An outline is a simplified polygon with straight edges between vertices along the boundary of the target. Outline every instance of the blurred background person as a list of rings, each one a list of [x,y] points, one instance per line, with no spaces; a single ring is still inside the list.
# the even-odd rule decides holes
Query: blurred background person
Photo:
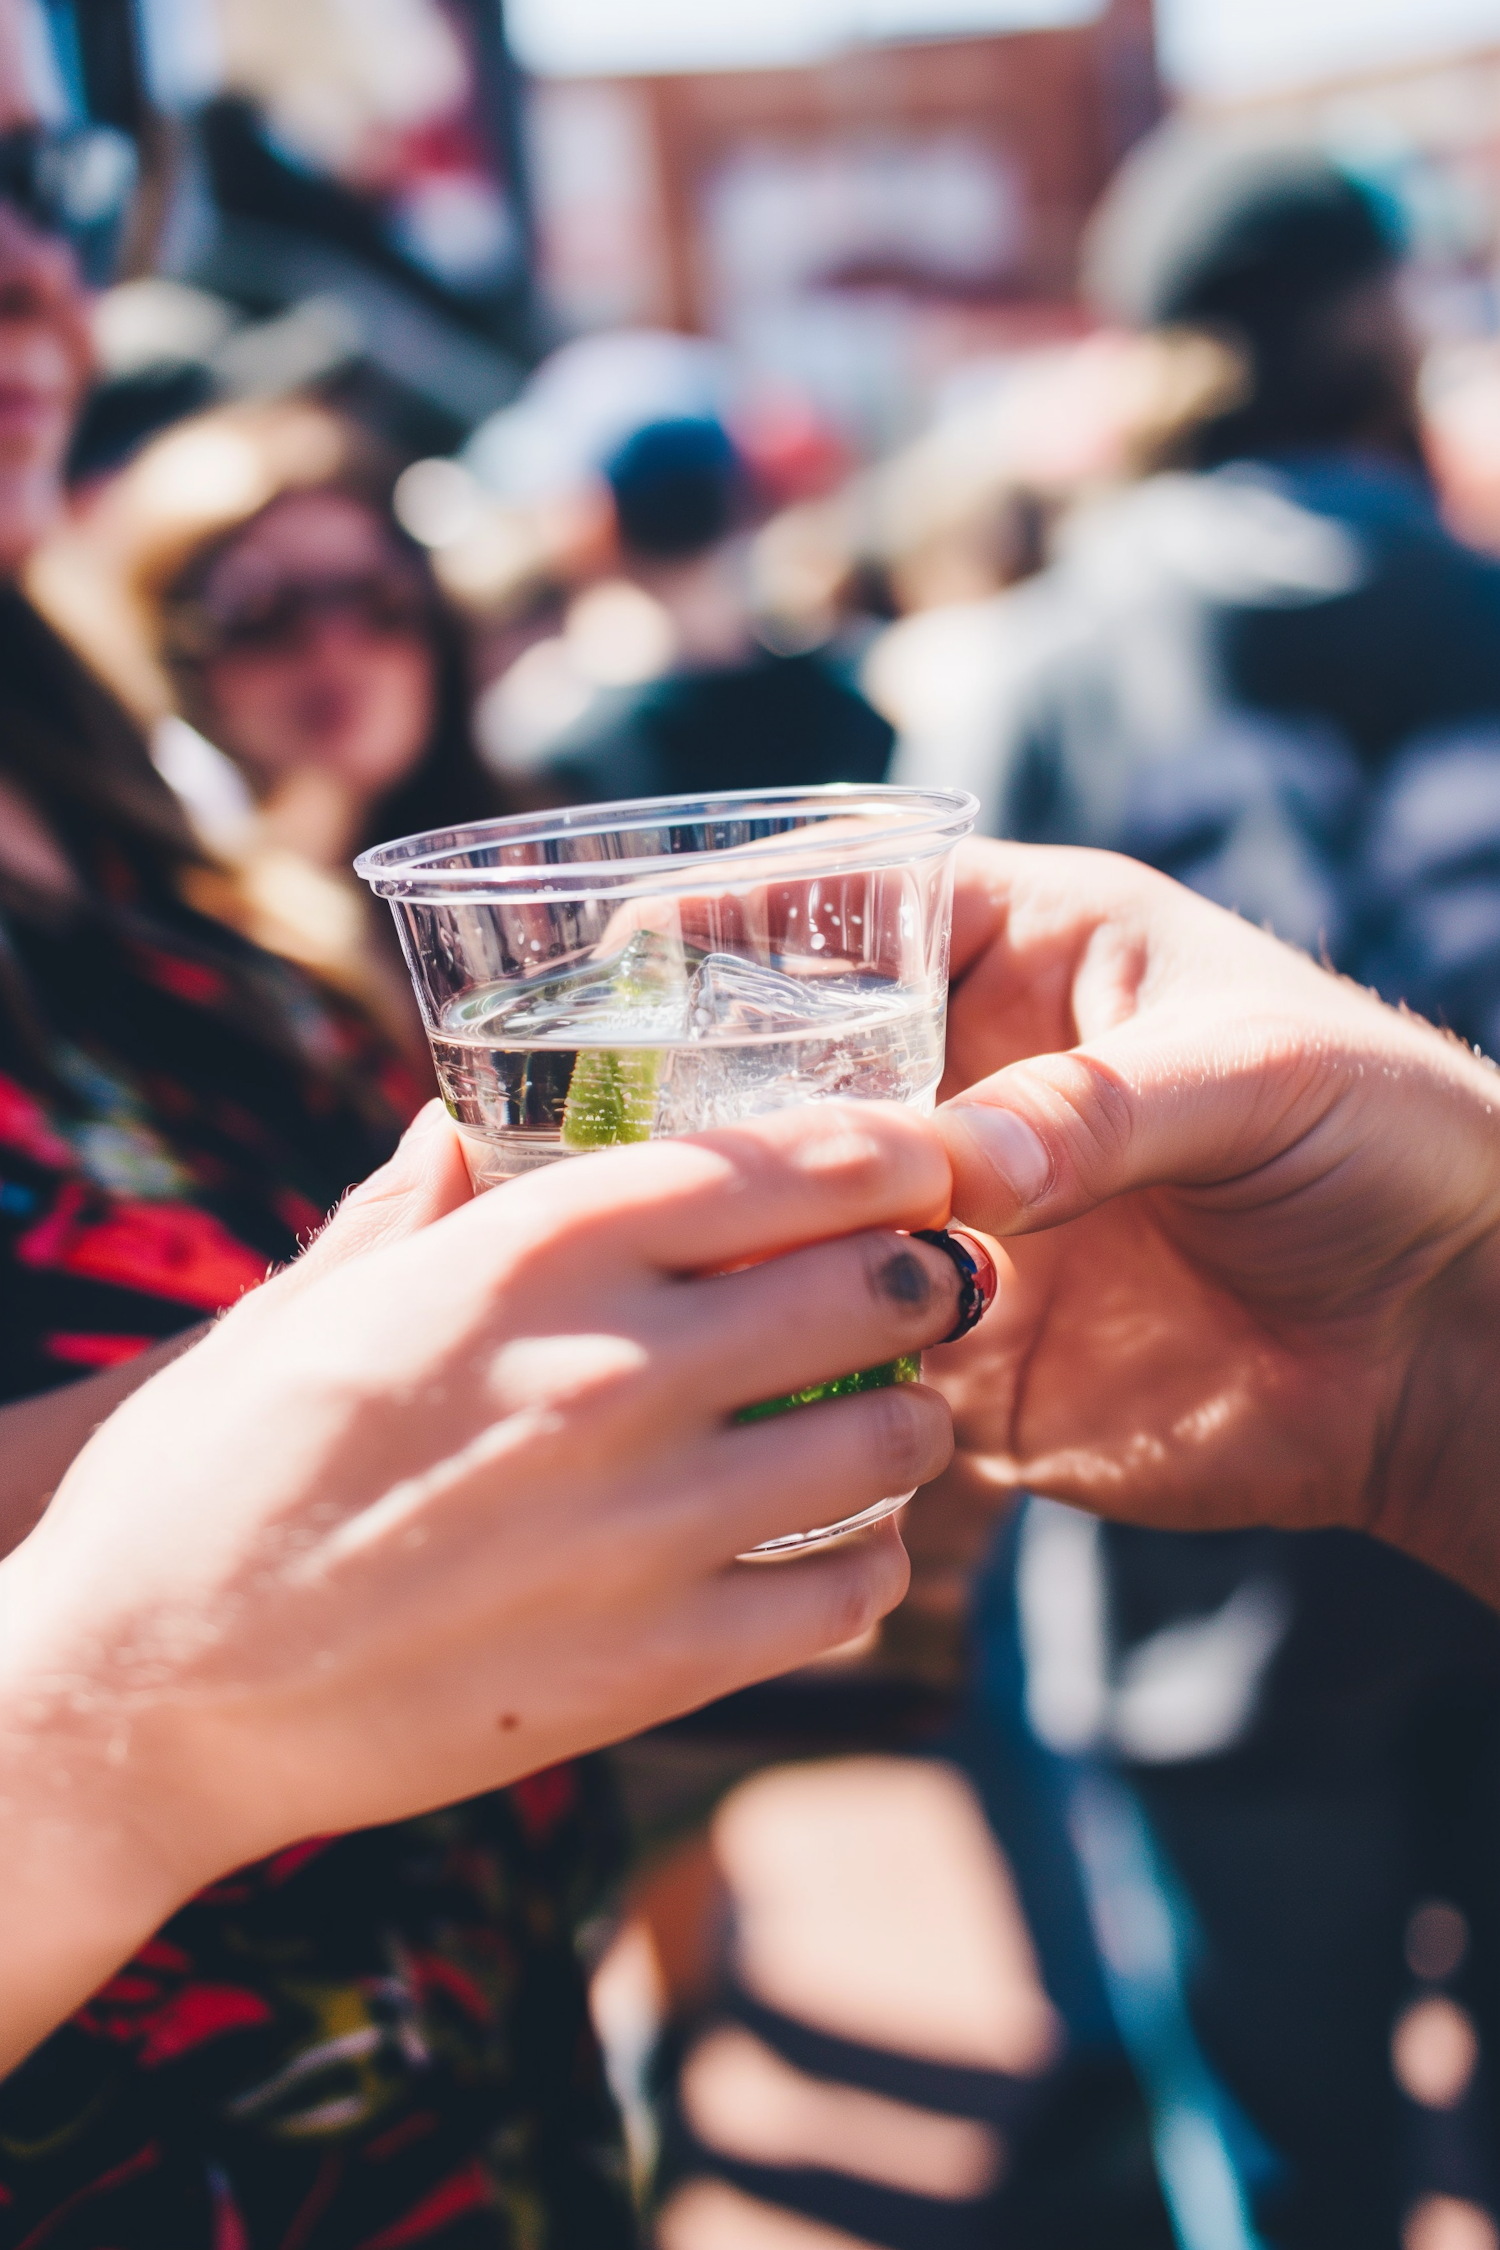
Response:
[[[548,707],[566,708],[570,637],[540,643],[487,693],[479,717],[490,758],[534,803],[602,801],[622,797],[882,780],[894,734],[854,685],[851,666],[827,645],[789,651],[768,646],[756,611],[749,534],[757,509],[752,468],[721,421],[704,415],[649,420],[628,432],[601,464],[611,509],[619,577],[586,597],[571,638],[636,628],[645,678],[583,691],[578,714],[548,733],[544,721]]]
[[[181,713],[230,759],[247,781],[263,835],[342,875],[356,852],[379,840],[473,820],[499,809],[499,791],[477,759],[469,729],[471,686],[462,631],[435,586],[426,554],[405,535],[389,514],[390,471],[347,425],[328,429],[328,450],[346,456],[340,470],[323,481],[276,480],[275,409],[262,420],[187,423],[146,452],[129,475],[147,507],[152,491],[172,482],[177,448],[212,450],[217,436],[261,450],[271,494],[241,519],[197,524],[189,546],[173,524],[140,523],[136,585],[151,603],[157,652],[176,688]]]
[[[997,831],[1129,850],[1360,974],[1371,924],[1392,910],[1372,856],[1393,774],[1461,733],[1500,743],[1500,566],[1456,542],[1441,524],[1423,463],[1414,392],[1417,349],[1399,297],[1400,246],[1375,199],[1313,149],[1222,147],[1171,126],[1130,161],[1093,231],[1091,286],[1142,322],[1199,328],[1237,355],[1238,389],[1215,411],[1178,431],[1176,466],[1076,516],[1054,569],[966,619],[994,645],[982,696],[950,742],[913,724],[899,771],[972,775]],[[1252,2202],[1279,2243],[1396,2242],[1405,2209],[1444,2195],[1495,2210],[1497,2123],[1475,2058],[1436,2132],[1388,2044],[1411,1979],[1409,1920],[1435,1895],[1463,1934],[1448,1959],[1487,2053],[1500,2036],[1492,1969],[1500,1638],[1465,1596],[1397,1557],[1343,1539],[1190,1538],[1094,1527],[1030,1502],[985,1592],[989,1698],[1054,1751],[1127,1781],[1153,1848],[1185,1889],[1201,1949],[1191,2000],[1207,2057],[1264,2139],[1269,2160]],[[1495,959],[1452,942],[1446,991],[1388,951],[1381,985],[1481,1034],[1491,1019],[1470,1007]],[[1450,855],[1477,805],[1449,787]]]
[[[150,727],[157,764],[178,790],[216,862],[194,878],[195,901],[259,942],[330,977],[374,1009],[425,1078],[426,1048],[390,918],[351,877],[352,856],[375,841],[481,818],[502,808],[502,790],[478,758],[471,735],[471,657],[465,625],[436,584],[428,555],[391,517],[390,496],[398,465],[371,433],[309,397],[193,416],[150,442],[92,498],[86,513],[33,565],[33,583],[54,621],[107,667]]]
[[[1418,349],[1399,291],[1400,250],[1389,211],[1313,148],[1228,146],[1187,127],[1170,126],[1133,158],[1093,231],[1089,283],[1102,308],[1159,329],[1196,328],[1234,353],[1238,378],[1220,409],[1179,426],[1167,471],[1074,516],[1061,562],[1014,600],[971,612],[967,627],[995,650],[989,708],[976,708],[962,746],[913,724],[903,766],[967,764],[995,829],[1112,842],[1210,885],[1191,766],[1212,777],[1234,763],[1216,729],[1248,729],[1273,765],[1278,741],[1308,770],[1326,767],[1325,814],[1337,823],[1339,754],[1373,777],[1415,733],[1493,713],[1500,701],[1495,619],[1500,570],[1445,531],[1423,463],[1415,389]],[[1285,934],[1316,945],[1327,902],[1283,900],[1278,921]]]
[[[375,1008],[418,1070],[427,1073],[426,1045],[389,915],[351,877],[354,854],[380,840],[483,818],[502,809],[502,792],[475,752],[470,723],[473,687],[465,627],[436,584],[427,555],[391,518],[392,463],[359,427],[302,401],[188,422],[159,439],[121,477],[108,511],[127,541],[129,579],[180,715],[243,777],[251,818],[228,839],[232,881],[202,886],[200,899],[257,938],[331,974]],[[191,463],[210,464],[217,454],[238,467],[221,485],[219,508],[199,507],[187,522],[163,503],[191,483]],[[196,744],[171,727],[158,737],[168,771],[192,798],[193,778],[206,764]],[[299,871],[304,863],[326,880],[314,886]]]
[[[386,1156],[419,1094],[368,1017],[336,993],[196,910],[184,896],[205,855],[128,712],[28,602],[13,578],[61,505],[62,460],[90,370],[82,265],[101,214],[81,234],[60,183],[113,145],[81,120],[38,121],[38,53],[15,0],[0,3],[0,765],[0,1396],[19,1399],[120,1366],[212,1316],[296,1250],[347,1188]],[[423,1821],[306,1843],[194,1899],[121,1974],[0,2083],[0,2198],[13,2236],[145,2244],[284,2243],[289,2231],[352,2244],[390,2229],[478,2242],[628,2243],[633,2233],[571,1931],[613,1866],[618,1839],[608,1777],[586,1762]]]

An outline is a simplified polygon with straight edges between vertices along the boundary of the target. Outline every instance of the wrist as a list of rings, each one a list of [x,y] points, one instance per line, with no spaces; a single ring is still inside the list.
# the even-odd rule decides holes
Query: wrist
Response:
[[[153,1785],[150,1763],[130,1714],[86,1665],[54,1645],[39,1626],[22,1549],[0,1564],[0,1822],[6,1845],[0,1857],[0,2074],[15,2066],[33,2046],[86,1999],[218,1868],[192,1847],[193,1824],[174,1817],[166,1792]]]
[[[1413,1349],[1373,1475],[1369,1528],[1377,1535],[1458,1581],[1494,1608],[1500,1609],[1500,1231],[1497,1224],[1475,1241],[1425,1290],[1412,1311],[1416,1328]]]

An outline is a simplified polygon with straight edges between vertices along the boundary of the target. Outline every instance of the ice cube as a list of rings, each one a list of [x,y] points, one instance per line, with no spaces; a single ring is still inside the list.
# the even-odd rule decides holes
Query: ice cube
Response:
[[[657,1088],[653,1135],[671,1135],[703,1130],[780,1108],[838,1094],[897,1100],[913,1098],[918,1088],[909,1081],[909,1009],[902,994],[849,977],[793,978],[765,965],[717,953],[704,958],[688,983],[687,1042],[666,1052]]]
[[[653,930],[637,931],[620,953],[604,958],[590,958],[563,971],[526,981],[464,1003],[454,1018],[455,1026],[472,1037],[480,1033],[499,1043],[545,1042],[558,1046],[572,1039],[595,1047],[608,1039],[624,1045],[682,1036],[688,993],[688,959],[681,944]]]
[[[722,953],[710,953],[698,965],[689,981],[687,995],[687,1026],[689,1039],[700,1040],[737,1032],[764,1035],[783,1030],[793,1035],[811,1025],[846,1018],[861,1007],[864,995],[852,990],[847,980],[792,977],[765,964]]]
[[[685,948],[679,936],[644,928],[634,934],[613,965],[613,980],[616,993],[629,1007],[648,1006],[677,1010],[686,1003],[689,987],[689,964],[702,958],[694,951]]]

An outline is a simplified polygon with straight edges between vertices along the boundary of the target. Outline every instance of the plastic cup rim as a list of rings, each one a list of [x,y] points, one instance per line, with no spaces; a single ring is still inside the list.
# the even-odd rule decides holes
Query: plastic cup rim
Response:
[[[980,806],[969,791],[884,785],[834,784],[803,789],[782,788],[629,799],[522,815],[502,816],[391,840],[359,854],[353,870],[377,895],[411,903],[515,903],[698,890],[722,867],[739,884],[758,879],[745,863],[752,846],[737,843],[698,852],[656,854],[628,860],[578,861],[486,868],[444,866],[443,862],[492,840],[538,843],[666,825],[674,813],[685,824],[776,808],[881,806],[910,808],[910,818],[872,828],[868,837],[827,838],[821,821],[777,839],[777,870],[759,879],[808,878],[809,866],[783,863],[827,860],[830,877],[898,866],[952,849],[971,832]]]

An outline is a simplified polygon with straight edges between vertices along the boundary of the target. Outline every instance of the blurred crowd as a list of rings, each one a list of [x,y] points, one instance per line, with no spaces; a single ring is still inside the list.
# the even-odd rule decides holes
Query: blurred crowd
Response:
[[[215,1306],[294,1244],[431,1088],[426,1050],[393,932],[351,878],[354,853],[376,841],[511,811],[685,792],[885,780],[972,788],[986,833],[1131,852],[1493,1053],[1500,1052],[1500,364],[1488,346],[1427,363],[1404,287],[1400,214],[1317,149],[1167,124],[1131,155],[1092,224],[1080,284],[1089,332],[987,369],[906,449],[870,464],[814,405],[701,338],[635,331],[567,342],[444,452],[299,335],[262,337],[254,383],[233,373],[245,315],[210,287],[136,277],[101,298],[96,326],[117,360],[70,445],[67,501],[0,602],[0,981],[8,991],[0,1123],[14,1267],[43,1298],[4,1377],[13,1396],[110,1363]],[[417,1874],[384,1845],[352,1883],[394,1991],[415,1958],[464,2023],[469,1976],[508,2028],[444,2048],[458,2111],[503,2080],[516,2125],[496,2160],[516,2249],[595,2250],[628,2236],[590,2168],[612,2131],[570,1945],[580,1922],[635,2194],[659,2250],[1084,2250],[1500,2250],[1500,1623],[1448,1583],[1352,1534],[1175,1535],[1103,1526],[1024,1493],[1008,1509],[947,1479],[909,1511],[914,1590],[878,1643],[530,1790],[434,1843]],[[350,2133],[370,2133],[378,2024],[328,2003],[299,2047],[225,2099],[228,2197],[259,2118],[282,2122],[266,2211],[215,2242],[490,2241],[461,2199],[399,2237],[364,2215],[319,2232]],[[0,2150],[81,2131],[107,2077],[98,2022],[59,2036],[0,2095]],[[327,1894],[301,1912],[273,1885],[213,1942],[296,1957],[295,1981],[334,1993],[354,1942]],[[130,373],[132,319],[189,339],[172,381]],[[71,287],[17,250],[0,325]],[[274,161],[230,104],[214,125],[221,167]],[[459,1962],[445,1935],[498,1897],[500,1937]],[[520,2023],[546,2054],[528,2076],[505,2045]],[[414,198],[409,229],[458,223]],[[123,1199],[93,1230],[86,1195]]]

